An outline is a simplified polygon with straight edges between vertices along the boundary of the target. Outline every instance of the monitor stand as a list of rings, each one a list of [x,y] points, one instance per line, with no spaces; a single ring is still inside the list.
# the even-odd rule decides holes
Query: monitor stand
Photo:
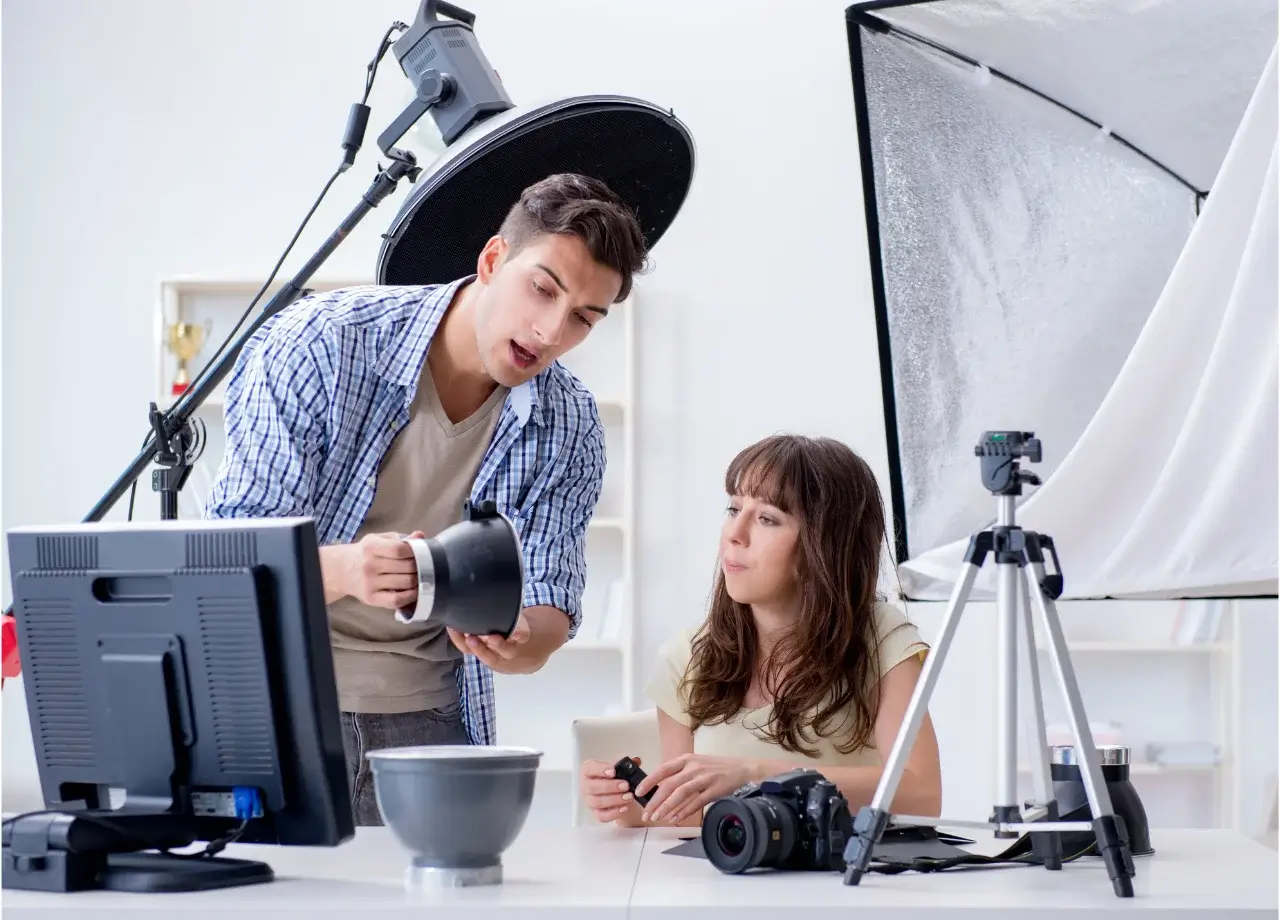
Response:
[[[201,857],[156,853],[110,854],[106,860],[106,868],[100,874],[98,887],[107,890],[138,892],[186,892],[218,889],[274,881],[274,875],[270,866],[262,862],[221,857]]]
[[[137,823],[110,814],[40,812],[5,820],[3,828],[2,888],[54,892],[67,892],[97,889],[136,892],[187,892],[218,889],[273,881],[274,875],[270,866],[263,862],[204,855],[144,851],[152,849],[184,846],[194,842],[194,837],[172,823],[162,837],[140,832]]]

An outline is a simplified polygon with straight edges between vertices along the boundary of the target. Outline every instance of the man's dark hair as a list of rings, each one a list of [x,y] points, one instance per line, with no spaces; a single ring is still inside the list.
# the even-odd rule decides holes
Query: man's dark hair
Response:
[[[582,240],[596,261],[617,271],[622,277],[622,284],[615,302],[623,301],[631,291],[633,275],[645,271],[647,256],[647,245],[635,215],[627,204],[601,181],[578,174],[563,173],[550,176],[526,188],[508,213],[499,231],[513,255],[536,237],[545,234],[574,235]]]

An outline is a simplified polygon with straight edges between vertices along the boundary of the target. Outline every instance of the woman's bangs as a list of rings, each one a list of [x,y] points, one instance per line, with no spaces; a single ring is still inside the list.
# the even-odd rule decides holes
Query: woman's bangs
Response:
[[[746,496],[771,505],[788,514],[795,513],[799,506],[800,459],[794,448],[780,440],[766,440],[743,450],[730,465],[726,475],[725,488],[727,494]]]

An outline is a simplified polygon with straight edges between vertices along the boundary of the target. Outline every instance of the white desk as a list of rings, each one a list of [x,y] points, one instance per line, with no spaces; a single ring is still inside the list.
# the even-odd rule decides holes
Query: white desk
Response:
[[[253,920],[330,917],[498,920],[500,910],[526,920],[633,918],[637,920],[780,918],[848,920],[857,916],[903,920],[956,920],[1033,917],[1037,920],[1108,920],[1138,913],[1143,920],[1277,918],[1277,852],[1233,834],[1216,831],[1155,831],[1156,855],[1138,860],[1134,899],[1116,899],[1100,860],[1081,860],[1052,873],[1038,867],[954,870],[934,875],[869,873],[856,888],[845,887],[836,873],[770,873],[726,877],[704,860],[663,854],[677,842],[674,830],[632,831],[597,827],[553,829],[529,828],[505,856],[504,885],[412,895],[402,885],[406,856],[386,829],[361,829],[352,843],[330,850],[232,846],[226,855],[266,860],[277,871],[274,883],[205,893],[149,895],[101,892],[58,895],[3,891],[4,920],[177,918],[181,920]]]
[[[882,920],[958,920],[1002,918],[1025,920],[1108,920],[1137,913],[1144,920],[1210,918],[1277,918],[1277,852],[1227,831],[1152,831],[1155,854],[1135,859],[1134,899],[1116,898],[1101,859],[1082,858],[1053,873],[1038,866],[949,870],[939,873],[866,874],[856,887],[844,886],[840,876],[794,872],[729,876],[714,870],[706,860],[664,854],[678,842],[672,829],[653,829],[646,839],[629,916],[633,920],[673,920],[685,917],[712,920],[795,917],[799,920]],[[996,852],[1009,842],[982,840],[982,832],[967,831],[979,838],[978,852]]]
[[[555,920],[565,915],[613,920],[625,919],[645,832],[607,827],[568,828],[531,828],[520,836],[504,856],[504,884],[410,895],[403,884],[409,856],[386,828],[360,828],[354,840],[338,848],[321,849],[231,845],[223,855],[265,861],[275,870],[275,882],[207,892],[146,895],[116,892],[82,892],[66,895],[3,890],[3,920],[153,920],[288,920],[319,917],[382,920],[389,918],[495,920],[514,910],[521,920]]]

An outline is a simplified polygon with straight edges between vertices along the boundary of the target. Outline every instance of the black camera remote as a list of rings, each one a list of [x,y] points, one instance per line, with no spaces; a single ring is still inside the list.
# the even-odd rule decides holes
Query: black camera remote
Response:
[[[614,765],[615,776],[626,782],[637,802],[642,806],[647,806],[657,789],[655,789],[642,796],[636,794],[636,789],[642,780],[646,778],[646,774],[637,763],[628,757],[624,757]]]

